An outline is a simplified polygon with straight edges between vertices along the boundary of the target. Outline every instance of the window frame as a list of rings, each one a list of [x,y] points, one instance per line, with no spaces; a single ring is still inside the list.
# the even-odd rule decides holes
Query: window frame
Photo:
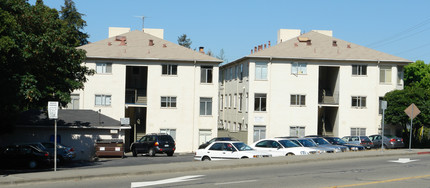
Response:
[[[268,63],[266,62],[255,62],[255,80],[263,81],[267,81],[268,79]]]
[[[213,82],[213,68],[214,70],[213,66],[202,66],[200,67],[201,71],[200,78],[202,84],[212,84]]]
[[[392,83],[392,67],[390,66],[380,66],[379,71],[379,83],[382,84],[387,84],[387,85]],[[386,73],[389,73],[389,79],[387,81],[386,78],[387,80],[387,76],[388,74]],[[382,81],[382,77],[383,77],[384,81]],[[382,76],[383,74],[385,76]]]
[[[290,97],[290,106],[301,107],[305,107],[306,105],[306,95],[304,94],[291,94]],[[293,105],[293,96],[295,96],[295,102]],[[302,101],[304,101],[303,103],[302,105]],[[304,100],[301,99],[305,98],[304,99]]]
[[[199,115],[202,116],[210,116],[214,115],[212,113],[212,102],[213,102],[211,97],[200,97],[200,108]],[[203,107],[203,109],[201,108]],[[201,110],[205,110],[203,111]],[[201,113],[203,112],[203,114]]]
[[[112,105],[112,95],[102,94],[95,94],[95,103],[94,101],[95,106],[101,106],[99,107],[103,106],[108,107]],[[97,104],[97,97],[100,97],[100,104]],[[107,104],[107,101],[109,101],[109,104]],[[109,100],[106,99],[110,98],[109,99]]]
[[[97,65],[96,66],[95,70],[96,74],[112,74],[112,63],[106,62],[99,62],[95,64]],[[100,69],[101,71],[99,72],[98,70]]]
[[[360,108],[362,109],[367,107],[367,97],[365,96],[351,96],[351,107],[354,108]],[[354,105],[354,100],[356,100],[356,105]],[[363,102],[364,100],[364,104],[363,106]]]
[[[265,93],[255,93],[254,96],[254,111],[257,112],[267,112],[267,94]]]
[[[162,75],[165,76],[177,76],[178,74],[178,65],[176,64],[162,64]]]
[[[352,75],[355,76],[367,76],[367,65],[352,65]]]
[[[307,64],[309,63],[299,62],[292,62],[291,65],[291,74],[294,75],[307,75]]]
[[[177,97],[175,96],[161,96],[160,99],[160,107],[163,108],[177,108]],[[164,100],[165,106],[163,106],[163,105],[163,98],[165,98],[165,102]],[[173,103],[174,105],[174,106],[172,105]]]

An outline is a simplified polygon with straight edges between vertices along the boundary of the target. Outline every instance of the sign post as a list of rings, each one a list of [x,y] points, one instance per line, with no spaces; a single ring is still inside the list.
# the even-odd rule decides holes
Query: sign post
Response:
[[[383,152],[384,146],[384,129],[385,115],[385,111],[387,108],[387,101],[381,101],[381,108],[383,113],[382,114],[382,122],[381,126],[382,130],[381,139],[381,152]]]
[[[410,134],[409,147],[409,151],[411,151],[412,132],[413,119],[420,113],[420,111],[413,102],[409,107],[404,110],[405,113],[409,116],[411,120],[410,127]]]
[[[58,110],[58,103],[59,105],[58,101],[49,101],[48,104],[48,115],[49,119],[54,119],[54,155],[54,171],[57,171],[57,135],[57,128]]]

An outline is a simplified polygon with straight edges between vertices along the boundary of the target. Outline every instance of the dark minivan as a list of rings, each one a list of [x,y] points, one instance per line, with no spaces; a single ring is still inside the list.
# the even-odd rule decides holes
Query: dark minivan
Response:
[[[155,133],[153,134],[149,134],[144,136],[138,141],[131,144],[130,149],[132,152],[134,157],[136,157],[138,153],[139,154],[147,154],[150,156],[155,156],[156,153],[165,153],[169,156],[173,156],[174,152],[176,148],[174,139],[169,135],[161,133]]]

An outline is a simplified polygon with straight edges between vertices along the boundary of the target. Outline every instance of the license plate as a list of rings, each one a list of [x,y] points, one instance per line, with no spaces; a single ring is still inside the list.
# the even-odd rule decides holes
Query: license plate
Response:
[[[169,145],[167,144],[165,144],[165,147],[169,147]]]

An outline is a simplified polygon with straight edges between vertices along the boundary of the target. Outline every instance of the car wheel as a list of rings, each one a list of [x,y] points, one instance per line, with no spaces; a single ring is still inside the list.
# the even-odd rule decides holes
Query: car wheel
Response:
[[[137,157],[137,152],[135,147],[132,151],[133,155],[133,157]]]
[[[168,151],[167,156],[173,156],[174,152],[169,152]]]
[[[240,159],[248,159],[248,157],[244,156]]]
[[[32,160],[28,163],[28,167],[31,169],[33,169],[37,167],[37,162],[33,160]]]
[[[293,153],[287,153],[286,156],[292,156],[296,154]]]
[[[211,159],[207,156],[206,156],[202,158],[202,161],[211,161]]]
[[[152,148],[150,148],[148,153],[150,157],[151,155],[151,157],[155,156],[155,150]]]

